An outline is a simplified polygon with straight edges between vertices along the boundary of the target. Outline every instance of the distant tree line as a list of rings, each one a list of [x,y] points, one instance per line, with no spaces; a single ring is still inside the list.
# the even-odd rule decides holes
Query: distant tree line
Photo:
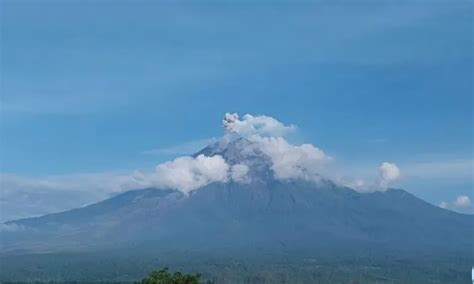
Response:
[[[197,273],[198,274],[186,274],[179,272],[171,273],[167,267],[160,270],[152,271],[147,277],[143,279],[137,283],[146,284],[196,284],[201,283],[201,274]],[[207,281],[206,283],[211,284],[213,282]]]

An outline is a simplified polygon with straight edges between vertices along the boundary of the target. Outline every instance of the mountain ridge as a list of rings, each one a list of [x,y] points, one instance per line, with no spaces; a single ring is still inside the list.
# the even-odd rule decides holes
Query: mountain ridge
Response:
[[[252,247],[270,251],[279,250],[283,242],[287,252],[305,252],[340,251],[343,246],[348,252],[364,248],[383,254],[390,250],[438,251],[445,253],[455,253],[470,256],[466,248],[472,247],[472,228],[474,216],[451,212],[430,204],[401,189],[391,189],[381,192],[362,193],[324,178],[315,180],[295,179],[277,179],[273,177],[271,161],[261,152],[251,149],[252,142],[238,138],[223,145],[218,142],[203,149],[194,155],[221,155],[230,165],[243,164],[249,167],[249,182],[226,181],[210,183],[187,194],[171,188],[150,188],[129,191],[99,202],[84,207],[38,217],[8,221],[4,224],[18,228],[2,234],[1,252],[9,254],[104,249],[113,249],[147,243],[157,251],[180,250],[200,250],[212,253],[247,248],[247,256],[252,255]]]

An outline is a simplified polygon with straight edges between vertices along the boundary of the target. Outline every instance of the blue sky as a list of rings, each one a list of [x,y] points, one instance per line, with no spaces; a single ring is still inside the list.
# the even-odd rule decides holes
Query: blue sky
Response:
[[[399,186],[435,204],[453,200],[460,195],[473,196],[473,1],[455,0],[430,1],[227,1],[158,1],[154,2],[124,1],[117,3],[104,1],[2,1],[1,78],[1,173],[23,177],[67,176],[85,173],[123,172],[152,168],[159,163],[173,158],[173,151],[152,155],[142,153],[154,149],[179,149],[180,145],[222,135],[221,120],[224,112],[232,112],[270,115],[287,124],[296,124],[299,130],[295,141],[315,144],[336,159],[338,168],[354,175],[368,176],[384,161],[394,161],[408,177]]]

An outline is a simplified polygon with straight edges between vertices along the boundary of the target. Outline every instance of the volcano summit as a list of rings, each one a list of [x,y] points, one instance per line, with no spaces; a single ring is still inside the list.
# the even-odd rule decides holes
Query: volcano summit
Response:
[[[285,126],[267,117],[244,116],[242,121],[235,115],[227,114],[224,120],[227,134],[191,156],[178,158],[173,161],[158,165],[155,172],[137,175],[136,180],[147,188],[127,191],[111,198],[80,208],[33,218],[8,221],[3,226],[10,229],[2,231],[2,261],[26,255],[47,255],[64,253],[85,254],[100,251],[106,254],[122,254],[166,256],[166,259],[187,258],[194,254],[204,258],[234,259],[258,261],[269,260],[302,261],[310,259],[322,259],[326,261],[338,259],[369,259],[374,260],[428,256],[446,261],[459,260],[467,267],[472,260],[472,240],[473,216],[456,213],[432,205],[403,190],[372,185],[379,190],[359,191],[331,180],[319,172],[332,158],[311,144],[293,145],[281,137],[267,136],[267,134],[291,132],[295,128]],[[387,180],[399,174],[394,172],[380,184],[388,184]]]

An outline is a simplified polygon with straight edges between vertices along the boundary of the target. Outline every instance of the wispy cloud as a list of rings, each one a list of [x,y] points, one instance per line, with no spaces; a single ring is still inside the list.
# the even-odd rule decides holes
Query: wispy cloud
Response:
[[[42,176],[25,176],[13,174],[0,174],[0,205],[1,211],[0,218],[0,222],[11,219],[22,218],[47,214],[84,206],[107,198],[121,192],[142,187],[140,180],[136,178],[135,174],[111,173],[80,173],[74,174]]]

